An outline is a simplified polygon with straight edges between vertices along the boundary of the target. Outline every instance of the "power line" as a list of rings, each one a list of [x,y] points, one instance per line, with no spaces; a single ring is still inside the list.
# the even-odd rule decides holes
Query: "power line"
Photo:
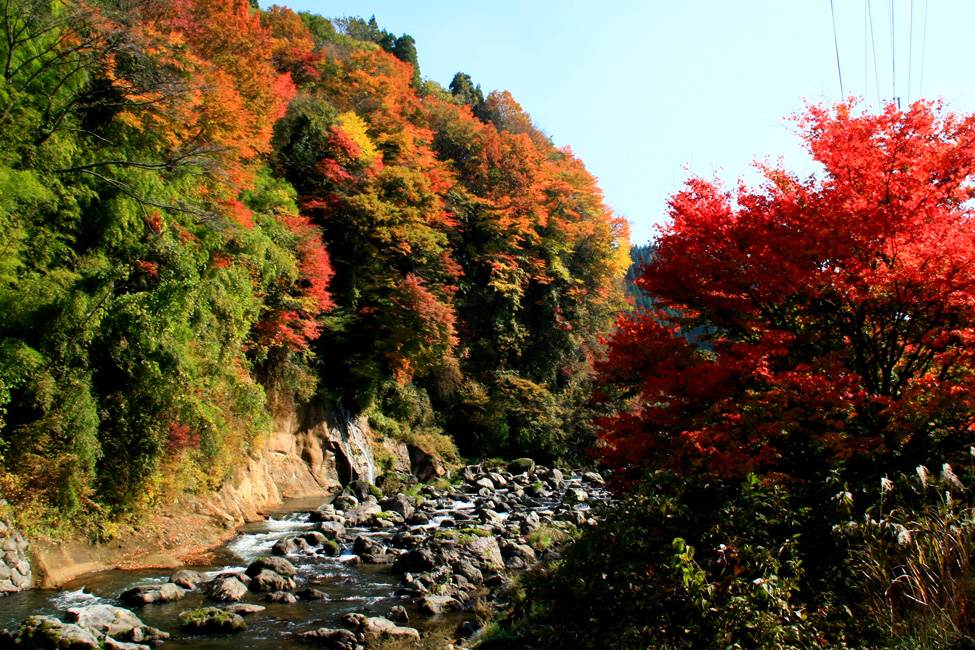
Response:
[[[879,80],[879,73],[876,52],[876,43],[872,18],[872,6],[869,0],[867,0],[868,13],[870,33],[870,39],[873,57],[875,74],[876,94],[877,92],[878,106],[881,102],[881,98]]]
[[[910,19],[909,23],[910,27],[909,36],[909,46],[908,69],[907,103],[908,107],[910,105],[911,79],[913,51],[913,27],[914,5],[914,0],[911,0],[910,7]]]
[[[926,38],[928,18],[928,0],[925,0],[924,23],[922,43],[921,65],[919,79],[919,85],[918,96],[921,97],[922,95],[923,78],[926,44]]]
[[[841,92],[841,100],[845,101],[846,97],[843,85],[838,48],[835,14],[833,4],[833,0],[830,0],[830,6],[832,21],[834,41],[834,45],[839,81]]]

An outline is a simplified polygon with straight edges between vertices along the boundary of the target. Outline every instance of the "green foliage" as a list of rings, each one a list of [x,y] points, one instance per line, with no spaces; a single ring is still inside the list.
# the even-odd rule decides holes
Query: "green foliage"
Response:
[[[526,579],[526,598],[518,602],[515,617],[502,625],[513,631],[535,638],[549,648],[783,648],[838,647],[844,640],[812,625],[826,610],[813,611],[799,596],[804,572],[799,546],[803,509],[795,509],[789,494],[780,486],[764,484],[752,476],[743,485],[719,485],[659,474],[607,513],[599,526],[585,531],[567,550],[559,570],[538,570]],[[544,533],[534,541],[543,548]]]

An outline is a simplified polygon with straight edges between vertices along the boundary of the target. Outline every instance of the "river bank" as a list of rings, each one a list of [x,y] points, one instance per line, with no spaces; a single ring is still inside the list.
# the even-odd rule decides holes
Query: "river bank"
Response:
[[[330,648],[328,638],[345,638],[339,629],[354,635],[357,644],[372,643],[400,634],[416,639],[434,624],[448,622],[458,640],[477,630],[477,612],[486,610],[511,581],[510,573],[558,557],[552,538],[571,538],[573,529],[593,523],[594,505],[606,499],[598,474],[563,475],[559,470],[537,467],[528,460],[509,468],[481,465],[462,468],[455,484],[417,485],[409,474],[401,474],[402,488],[385,496],[365,482],[354,481],[332,502],[301,500],[272,511],[268,518],[246,524],[202,566],[179,567],[195,572],[176,571],[177,567],[92,573],[67,583],[62,591],[31,591],[6,598],[0,626],[20,631],[5,638],[10,647],[34,647],[22,623],[38,615],[79,620],[79,609],[101,606],[130,608],[146,625],[171,635],[163,643],[175,647],[288,648],[314,643]],[[180,612],[214,605],[226,612],[259,610],[243,619],[247,629],[231,637],[192,634],[179,627]]]

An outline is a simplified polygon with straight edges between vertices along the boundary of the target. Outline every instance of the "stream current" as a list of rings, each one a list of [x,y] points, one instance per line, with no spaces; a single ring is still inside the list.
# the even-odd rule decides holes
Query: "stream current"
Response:
[[[231,648],[236,649],[309,648],[308,644],[292,635],[327,627],[335,627],[345,613],[358,612],[371,616],[383,616],[394,605],[405,606],[410,616],[409,626],[421,631],[433,624],[457,625],[470,618],[471,614],[451,613],[431,618],[415,611],[408,599],[395,594],[401,584],[388,565],[359,563],[352,553],[352,541],[358,535],[384,537],[395,531],[378,531],[368,528],[347,528],[348,537],[338,557],[326,557],[320,554],[293,554],[286,557],[297,569],[299,588],[314,587],[328,593],[329,600],[299,601],[291,604],[265,602],[262,594],[248,593],[242,602],[265,606],[265,610],[245,617],[247,630],[233,635],[195,636],[180,631],[177,622],[180,611],[217,605],[197,588],[176,601],[133,607],[120,601],[120,594],[134,587],[168,582],[175,569],[109,570],[84,575],[68,583],[58,590],[29,590],[0,599],[0,629],[16,629],[27,616],[50,615],[63,619],[67,608],[99,604],[109,604],[131,609],[145,624],[170,633],[172,637],[162,645],[167,648]],[[315,530],[317,525],[310,520],[309,513],[332,498],[289,500],[269,513],[266,520],[240,527],[237,536],[215,551],[211,565],[186,567],[202,573],[207,580],[221,573],[243,571],[257,558],[270,556],[275,542]],[[476,495],[470,500],[445,496],[437,500],[427,525],[410,527],[412,532],[419,533],[443,530],[445,526],[470,526],[473,522],[465,521],[467,513],[474,514]],[[533,510],[544,515],[559,509],[559,494],[553,494],[551,498],[542,500]],[[568,486],[578,485],[579,478],[568,480]],[[584,503],[574,507],[589,509]]]

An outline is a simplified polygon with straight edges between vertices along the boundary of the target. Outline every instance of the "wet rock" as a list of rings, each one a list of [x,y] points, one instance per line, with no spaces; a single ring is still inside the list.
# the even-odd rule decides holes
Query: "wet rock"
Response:
[[[321,590],[309,587],[297,593],[296,596],[301,600],[307,601],[324,600],[330,600],[328,594]]]
[[[402,494],[398,494],[390,498],[382,500],[380,504],[383,510],[394,512],[398,514],[405,520],[410,518],[414,514],[416,503],[416,499]]]
[[[353,546],[353,553],[360,556],[385,554],[386,548],[382,543],[371,537],[365,536],[357,536],[354,541]]]
[[[485,476],[474,481],[472,485],[473,486],[489,491],[487,495],[481,495],[486,496],[494,491],[496,486],[493,481],[489,478]],[[478,490],[478,494],[480,494],[480,490]]]
[[[155,628],[145,625],[138,616],[129,610],[105,604],[94,605],[67,609],[66,617],[68,621],[98,633],[106,635],[120,641],[157,644],[169,638],[169,634]]]
[[[293,539],[280,539],[271,548],[271,554],[278,556],[292,555],[297,553],[299,549],[297,545]]]
[[[539,471],[539,475],[541,479],[556,488],[560,488],[565,482],[564,476],[562,472],[556,468],[553,468],[543,473]]]
[[[531,474],[535,469],[535,462],[529,458],[519,458],[508,463],[507,469],[512,475],[523,474]]]
[[[111,637],[106,636],[101,638],[100,641],[104,650],[150,650],[150,646],[148,645],[131,642],[125,642],[119,641]]]
[[[393,606],[386,615],[386,618],[395,623],[400,624],[409,622],[409,617],[405,608],[401,606]]]
[[[188,590],[196,589],[199,584],[203,581],[203,576],[198,572],[190,570],[179,570],[170,577],[169,582]]]
[[[487,476],[492,482],[496,488],[504,488],[507,484],[507,479],[500,474],[493,472],[488,472]]]
[[[65,623],[53,617],[47,616],[29,616],[21,625],[15,635],[19,646],[27,648],[49,648],[61,650],[100,650],[101,646],[99,640],[94,632],[76,624]]]
[[[351,628],[357,633],[362,634],[367,645],[379,642],[390,641],[409,640],[419,644],[420,638],[419,632],[413,628],[397,626],[395,623],[384,617],[367,617],[362,614],[350,613],[342,618],[342,624]]]
[[[345,489],[349,491],[361,502],[371,495],[375,498],[381,498],[383,495],[381,490],[376,486],[370,483],[359,480],[351,482]]]
[[[589,499],[589,495],[584,490],[576,488],[566,490],[565,501],[567,503],[586,503]]]
[[[246,570],[246,575],[253,578],[265,570],[267,570],[289,578],[296,576],[297,572],[293,564],[289,561],[280,557],[262,557],[251,563]]]
[[[276,592],[270,593],[265,596],[265,601],[270,603],[291,604],[298,602],[297,598],[294,594],[284,591],[280,591]]]
[[[327,556],[332,557],[338,557],[341,552],[340,546],[334,541],[330,540],[325,542],[322,546],[322,553]]]
[[[265,569],[253,577],[249,589],[256,592],[276,592],[294,588],[295,584],[293,580],[270,570]]]
[[[346,512],[353,509],[359,505],[359,499],[358,499],[350,494],[341,494],[334,499],[333,504],[335,508]]]
[[[243,616],[262,612],[266,610],[266,607],[259,605],[248,603],[234,603],[221,607],[226,611]]]
[[[322,535],[328,539],[335,540],[344,538],[347,535],[343,523],[335,521],[329,521],[327,522],[323,522],[319,525],[318,529]]]
[[[123,602],[134,605],[143,605],[147,604],[168,602],[179,599],[185,596],[185,591],[183,588],[171,583],[159,585],[135,587],[121,594],[120,598]]]
[[[381,507],[375,497],[370,496],[353,509],[345,511],[346,526],[360,526],[366,523],[375,515],[382,511]]]
[[[301,535],[300,538],[301,539],[311,546],[316,547],[322,546],[328,539],[323,533],[316,531],[311,531]],[[327,523],[333,523],[332,521]]]
[[[597,485],[601,485],[605,484],[604,478],[598,473],[594,471],[590,471],[583,474],[583,479],[589,482]]]
[[[207,607],[181,612],[179,616],[179,625],[183,631],[193,634],[222,634],[238,632],[246,629],[246,623],[240,615],[221,609],[213,607]]]
[[[219,602],[239,602],[248,591],[248,586],[236,577],[230,576],[226,577],[218,577],[208,585],[208,593],[210,598]]]
[[[317,630],[298,634],[297,637],[305,641],[326,649],[333,650],[356,650],[362,647],[358,645],[357,637],[350,630],[326,628],[320,628]]]

